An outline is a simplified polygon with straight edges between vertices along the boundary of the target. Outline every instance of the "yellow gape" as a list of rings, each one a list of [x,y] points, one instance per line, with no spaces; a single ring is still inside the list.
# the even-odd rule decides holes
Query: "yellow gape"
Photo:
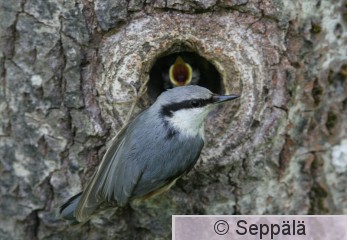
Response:
[[[177,57],[177,58],[174,64],[170,67],[169,72],[169,77],[171,82],[175,87],[189,85],[192,79],[192,69],[190,65],[184,61],[181,57]]]

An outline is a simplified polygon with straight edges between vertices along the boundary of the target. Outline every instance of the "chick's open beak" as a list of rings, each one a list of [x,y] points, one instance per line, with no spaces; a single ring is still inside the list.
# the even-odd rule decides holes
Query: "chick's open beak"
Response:
[[[177,57],[177,58],[174,64],[170,67],[169,72],[169,76],[171,83],[175,86],[182,86],[189,85],[192,79],[192,69],[190,65],[184,61],[181,57]]]

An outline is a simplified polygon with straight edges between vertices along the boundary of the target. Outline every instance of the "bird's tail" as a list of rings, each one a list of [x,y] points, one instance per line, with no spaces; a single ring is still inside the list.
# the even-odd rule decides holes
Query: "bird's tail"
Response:
[[[82,193],[83,192],[81,192],[76,195],[70,198],[66,203],[61,206],[59,211],[60,217],[66,220],[77,221],[77,220],[75,217],[75,210],[80,200]]]

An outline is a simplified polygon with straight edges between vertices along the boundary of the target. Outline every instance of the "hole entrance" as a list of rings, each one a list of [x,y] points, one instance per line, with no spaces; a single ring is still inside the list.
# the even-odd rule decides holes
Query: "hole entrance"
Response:
[[[182,51],[164,55],[158,58],[153,65],[149,73],[148,92],[149,97],[153,101],[164,91],[167,89],[182,85],[198,85],[207,88],[214,93],[221,94],[224,92],[223,87],[222,78],[216,67],[202,56],[194,52]]]

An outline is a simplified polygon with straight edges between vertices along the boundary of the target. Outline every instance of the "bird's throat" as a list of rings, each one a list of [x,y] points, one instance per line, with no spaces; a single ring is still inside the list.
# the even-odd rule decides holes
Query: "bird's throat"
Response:
[[[202,109],[183,109],[174,112],[171,117],[166,118],[166,120],[170,125],[170,126],[178,132],[183,136],[188,137],[195,137],[200,134],[203,139],[204,133],[204,121],[208,113],[209,112]]]

